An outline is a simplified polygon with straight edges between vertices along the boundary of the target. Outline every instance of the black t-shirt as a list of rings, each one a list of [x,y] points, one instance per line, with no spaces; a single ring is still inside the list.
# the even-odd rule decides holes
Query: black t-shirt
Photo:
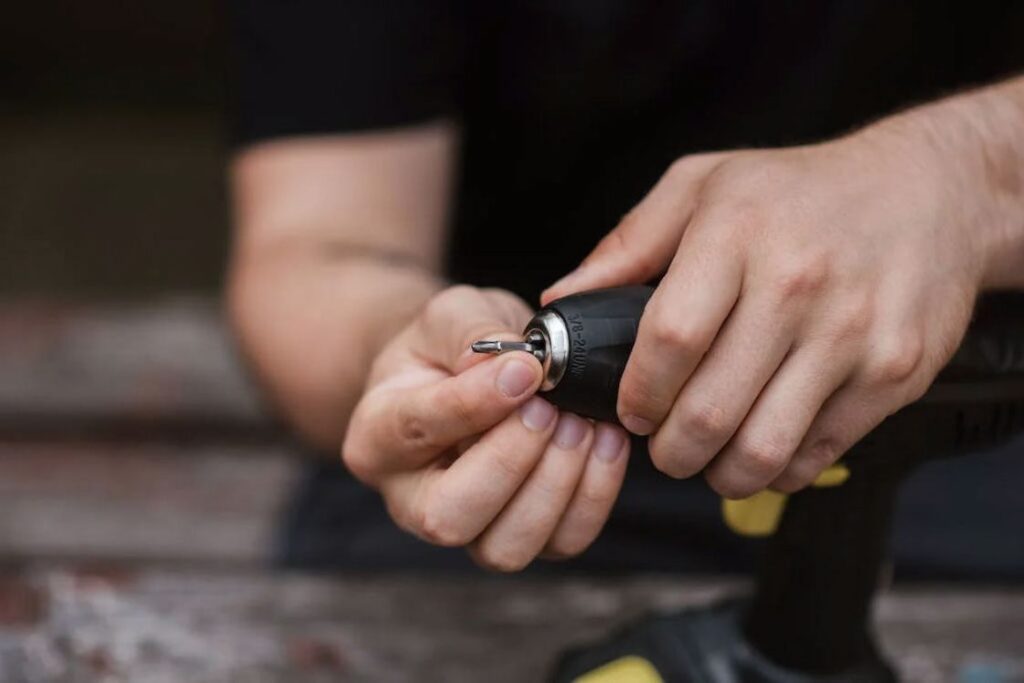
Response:
[[[463,146],[451,246],[451,276],[476,284],[510,287],[534,300],[538,290],[570,269],[641,197],[674,159],[688,152],[748,146],[783,145],[835,135],[898,108],[1024,69],[1024,4],[1017,2],[850,1],[690,0],[679,2],[632,0],[523,0],[511,3],[441,0],[252,0],[238,4],[240,75],[236,134],[240,143],[287,135],[342,132],[410,125],[445,116],[461,121]]]
[[[924,0],[658,1],[624,0],[525,0],[513,3],[443,0],[250,0],[235,7],[238,55],[236,141],[241,145],[276,137],[403,127],[443,117],[459,121],[463,143],[448,262],[453,280],[512,289],[533,302],[542,288],[568,271],[645,193],[674,159],[687,153],[717,149],[792,144],[834,136],[901,107],[1024,70],[1024,2],[942,3]],[[745,548],[720,534],[713,498],[696,487],[658,477],[637,457],[607,536],[590,555],[597,566],[717,569],[746,554]],[[287,548],[309,562],[358,562],[389,547],[382,527],[369,533],[367,504],[347,510],[361,494],[340,472],[319,472],[300,501]],[[939,542],[927,552],[909,553],[923,567],[943,562]],[[695,549],[687,559],[675,559],[680,537]],[[1004,562],[993,540],[993,554],[967,566]],[[1017,540],[1014,563],[1024,568],[1024,546]],[[333,542],[310,529],[333,526]],[[657,545],[672,545],[672,558],[658,555]]]

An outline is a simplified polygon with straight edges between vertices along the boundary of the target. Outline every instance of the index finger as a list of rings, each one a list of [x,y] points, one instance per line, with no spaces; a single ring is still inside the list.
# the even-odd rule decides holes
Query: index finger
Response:
[[[698,238],[689,231],[684,237],[672,265],[652,296],[640,320],[636,340],[621,380],[617,408],[622,424],[634,434],[648,435],[656,431],[669,412],[679,392],[711,346],[739,297],[742,281],[741,262],[719,244]]]
[[[414,386],[379,387],[361,403],[351,421],[343,448],[345,462],[357,476],[372,482],[383,473],[419,468],[465,439],[490,429],[510,414],[539,388],[542,378],[540,363],[531,354],[517,352],[476,365],[455,376],[439,379],[432,372],[426,384]]]

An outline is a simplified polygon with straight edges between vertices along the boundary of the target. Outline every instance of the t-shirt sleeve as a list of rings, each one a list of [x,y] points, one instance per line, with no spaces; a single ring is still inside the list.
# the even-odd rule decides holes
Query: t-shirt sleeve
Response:
[[[232,3],[229,24],[233,33],[233,139],[238,146],[275,137],[363,130],[408,125],[457,114],[465,26],[454,0],[237,0]]]

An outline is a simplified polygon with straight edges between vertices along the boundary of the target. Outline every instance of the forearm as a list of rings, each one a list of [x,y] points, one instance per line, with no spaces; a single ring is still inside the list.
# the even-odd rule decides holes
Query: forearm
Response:
[[[302,136],[253,145],[239,152],[230,167],[235,231],[229,279],[229,303],[232,320],[244,351],[272,400],[291,423],[316,445],[337,450],[375,355],[441,285],[439,277],[456,130],[444,121],[404,129],[324,136]]]
[[[314,250],[288,247],[236,258],[230,272],[229,301],[231,319],[244,353],[273,403],[299,432],[315,445],[332,450],[339,446],[351,412],[360,397],[370,366],[377,353],[422,307],[426,300],[442,286],[440,279],[424,267],[382,254],[342,248]]]
[[[983,288],[1024,288],[1024,77],[1019,77],[912,109],[879,122],[860,132],[896,146],[922,143],[931,153],[921,156],[920,173],[935,178],[948,196],[955,197],[960,226],[969,230],[978,241],[979,269]]]

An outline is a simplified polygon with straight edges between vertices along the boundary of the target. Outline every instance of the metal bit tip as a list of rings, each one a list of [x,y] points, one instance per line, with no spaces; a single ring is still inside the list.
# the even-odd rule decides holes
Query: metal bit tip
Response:
[[[498,354],[513,351],[522,351],[533,354],[537,349],[531,342],[519,341],[506,341],[482,340],[474,342],[471,346],[473,352],[480,353]]]

